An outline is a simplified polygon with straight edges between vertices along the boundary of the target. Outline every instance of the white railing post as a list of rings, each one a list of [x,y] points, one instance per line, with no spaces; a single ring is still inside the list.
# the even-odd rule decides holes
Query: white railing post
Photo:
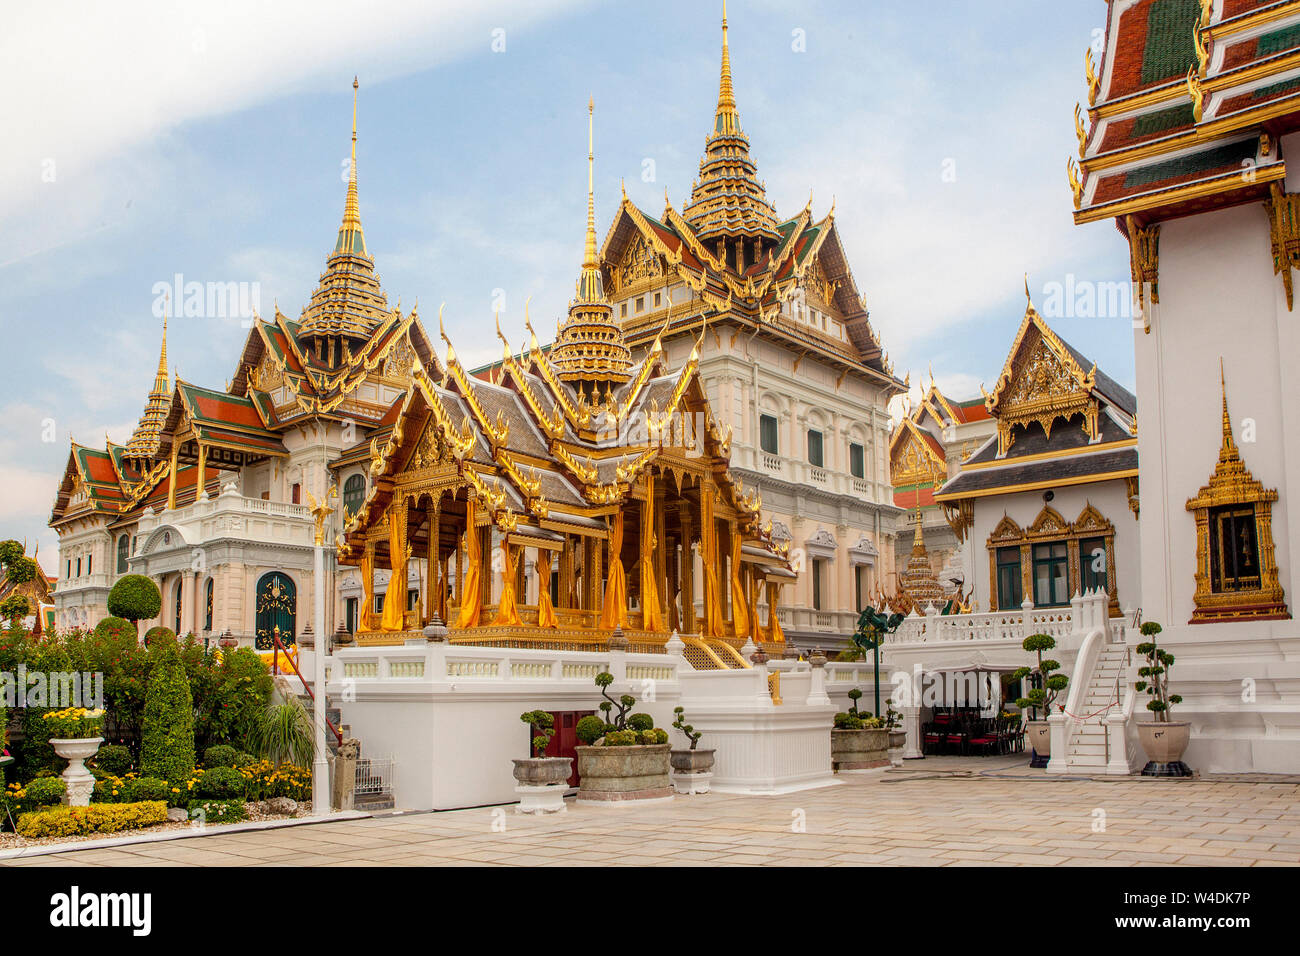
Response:
[[[1077,589],[1070,601],[1071,609],[1071,629],[1074,634],[1084,629],[1083,610],[1084,598]]]
[[[825,666],[828,660],[818,647],[808,659],[811,669],[811,675],[809,691],[805,703],[810,706],[817,706],[830,705],[832,702],[825,690]]]
[[[1022,640],[1028,637],[1034,633],[1032,614],[1034,606],[1032,601],[1027,595],[1021,604],[1022,618],[1022,632],[1021,636]]]
[[[688,666],[684,656],[685,645],[675,629],[665,646],[666,651],[669,656],[674,662],[675,672],[679,674],[686,670]]]

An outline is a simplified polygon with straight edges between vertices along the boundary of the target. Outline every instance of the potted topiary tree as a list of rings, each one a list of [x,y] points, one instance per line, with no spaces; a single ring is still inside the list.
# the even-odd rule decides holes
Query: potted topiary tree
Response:
[[[672,726],[683,734],[689,742],[689,749],[674,749],[670,751],[670,762],[673,772],[671,776],[676,792],[686,794],[709,793],[715,754],[714,749],[696,749],[703,732],[695,731],[693,726],[685,722],[684,708],[678,705],[674,710],[675,719]]]
[[[107,602],[107,608],[110,615],[127,619],[138,627],[138,621],[152,619],[159,614],[161,607],[161,596],[157,586],[150,578],[137,574],[128,574],[118,579],[110,591]]]
[[[1033,752],[1030,767],[1046,767],[1050,754],[1050,726],[1046,718],[1050,713],[1051,706],[1068,684],[1068,676],[1054,672],[1060,670],[1061,665],[1057,661],[1043,658],[1043,651],[1052,649],[1057,645],[1050,635],[1040,633],[1028,636],[1022,643],[1023,649],[1037,655],[1037,666],[1033,668],[1023,667],[1013,673],[1013,678],[1022,680],[1036,675],[1039,679],[1040,686],[1029,690],[1025,696],[1017,699],[1016,703],[1022,710],[1030,710],[1033,716],[1026,723],[1026,731]],[[1043,712],[1043,719],[1038,719],[1038,710]]]
[[[625,693],[616,700],[606,692],[615,680],[609,672],[603,672],[594,679],[605,700],[600,709],[608,716],[603,721],[593,715],[579,721],[576,731],[584,745],[576,747],[580,780],[578,801],[604,804],[640,800],[670,798],[673,790],[670,779],[668,732],[654,727],[654,719],[646,713],[627,713],[635,703],[635,697]]]
[[[49,734],[49,742],[56,754],[69,762],[61,775],[66,785],[64,804],[71,806],[88,806],[94,786],[94,777],[85,766],[85,760],[94,756],[103,740],[102,731],[104,713],[103,709],[89,710],[79,706],[43,713],[45,727]]]
[[[864,694],[859,688],[853,688],[846,693],[851,701],[850,710],[834,715],[831,736],[832,767],[835,772],[859,772],[886,766],[889,762],[887,754],[889,743],[889,733],[881,719],[860,713],[857,702]]]
[[[1159,648],[1155,638],[1163,629],[1157,622],[1144,622],[1140,629],[1142,635],[1151,640],[1137,644],[1136,651],[1146,659],[1146,664],[1138,669],[1141,679],[1134,686],[1139,693],[1145,691],[1151,698],[1145,706],[1155,715],[1152,721],[1137,721],[1140,742],[1149,760],[1140,773],[1146,776],[1191,777],[1193,771],[1181,760],[1190,740],[1190,722],[1170,720],[1171,706],[1182,702],[1181,696],[1169,692],[1168,673],[1175,659],[1173,655]]]
[[[546,710],[534,710],[521,714],[520,719],[530,727],[530,758],[513,759],[513,771],[517,784],[515,789],[521,798],[516,811],[524,813],[564,812],[566,808],[563,799],[572,771],[572,757],[548,757],[544,755],[554,734],[554,716]]]

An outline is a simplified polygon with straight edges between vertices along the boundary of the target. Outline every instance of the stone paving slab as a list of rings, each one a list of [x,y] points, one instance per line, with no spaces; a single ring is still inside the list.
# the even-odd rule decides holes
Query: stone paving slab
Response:
[[[483,865],[548,866],[605,865],[684,866],[906,865],[1197,866],[1300,865],[1300,781],[1222,779],[1166,780],[1143,778],[1055,779],[1031,775],[1020,759],[958,762],[939,759],[920,767],[849,778],[840,786],[779,796],[695,795],[656,805],[590,809],[570,803],[567,813],[537,818],[516,814],[508,807],[433,813],[406,813],[315,823],[258,832],[214,832],[161,842],[127,844],[0,860],[4,866],[460,866]]]

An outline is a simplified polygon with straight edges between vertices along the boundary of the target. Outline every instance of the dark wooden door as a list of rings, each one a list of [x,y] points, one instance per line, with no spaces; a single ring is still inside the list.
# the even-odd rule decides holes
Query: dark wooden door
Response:
[[[571,787],[577,787],[580,782],[575,749],[579,742],[576,736],[576,724],[582,717],[594,714],[594,711],[564,711],[553,713],[556,731],[548,745],[546,757],[573,757],[572,772],[568,782]]]

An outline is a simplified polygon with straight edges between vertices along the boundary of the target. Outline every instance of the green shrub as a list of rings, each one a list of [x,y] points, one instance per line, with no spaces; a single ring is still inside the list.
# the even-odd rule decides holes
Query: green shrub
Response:
[[[204,765],[206,769],[219,768],[233,768],[239,753],[235,748],[229,745],[222,744],[207,748],[204,752]]]
[[[196,788],[200,796],[219,800],[238,797],[241,801],[245,796],[246,786],[245,777],[241,772],[230,767],[218,766],[205,771],[199,779]]]
[[[628,728],[638,731],[646,731],[654,728],[654,719],[649,714],[641,713],[634,713],[628,718],[627,723]]]
[[[667,732],[658,728],[652,728],[646,730],[640,731],[640,742],[645,745],[659,745],[668,743],[669,738]]]
[[[130,771],[132,764],[132,756],[129,748],[119,744],[106,744],[101,746],[93,760],[94,767],[106,774],[115,777],[124,777]]]
[[[156,777],[145,776],[125,780],[124,802],[135,802],[161,800],[166,801],[170,795],[170,787],[166,781]]]
[[[161,608],[161,596],[156,584],[148,577],[137,574],[128,574],[118,579],[111,589],[107,602],[108,614],[136,622],[157,617]]]
[[[841,712],[834,715],[833,722],[834,728],[840,730],[856,730],[863,729],[864,725],[863,719],[859,716],[850,712]]]
[[[594,715],[589,715],[581,718],[576,725],[575,732],[578,739],[585,745],[590,745],[606,734],[606,724],[604,720]]]
[[[144,638],[144,645],[152,650],[159,644],[165,642],[178,643],[177,637],[174,631],[164,626],[155,626],[146,631]]]
[[[19,593],[13,593],[0,602],[0,620],[9,620],[11,628],[20,628],[26,618],[32,611],[31,603],[28,598]]]
[[[244,752],[239,752],[236,756],[232,765],[235,769],[242,770],[253,766],[258,763],[258,758],[251,754]]]
[[[176,648],[163,645],[155,661],[149,678],[143,720],[143,737],[140,766],[143,774],[171,782],[173,786],[190,778],[195,767],[192,700],[189,683]]]
[[[35,839],[98,833],[110,833],[150,826],[167,822],[167,805],[159,800],[151,802],[110,805],[94,804],[84,807],[63,807],[24,814],[18,819],[16,830],[22,836]]]
[[[66,794],[66,785],[62,778],[58,777],[37,778],[26,785],[26,805],[33,808],[53,805],[59,803]]]
[[[604,746],[630,746],[637,745],[640,741],[638,732],[630,730],[614,730],[604,735]]]
[[[693,726],[685,722],[685,714],[683,706],[678,706],[674,708],[674,720],[672,726],[682,732],[689,742],[689,750],[695,750],[699,741],[702,736],[702,732],[695,731]]]
[[[127,802],[128,781],[116,776],[109,776],[95,782],[91,799],[94,803],[116,803]]]
[[[93,633],[96,638],[112,640],[123,640],[128,639],[134,642],[137,638],[137,631],[135,625],[130,621],[124,618],[115,616],[106,616],[95,627]]]
[[[237,822],[247,819],[247,807],[242,797],[238,799],[199,799],[188,801],[187,810],[190,818],[208,824]]]
[[[236,648],[201,660],[200,665],[191,672],[191,681],[194,694],[196,740],[209,744],[228,743],[240,748],[247,748],[253,738],[270,702],[273,684],[267,664],[250,648]]]

